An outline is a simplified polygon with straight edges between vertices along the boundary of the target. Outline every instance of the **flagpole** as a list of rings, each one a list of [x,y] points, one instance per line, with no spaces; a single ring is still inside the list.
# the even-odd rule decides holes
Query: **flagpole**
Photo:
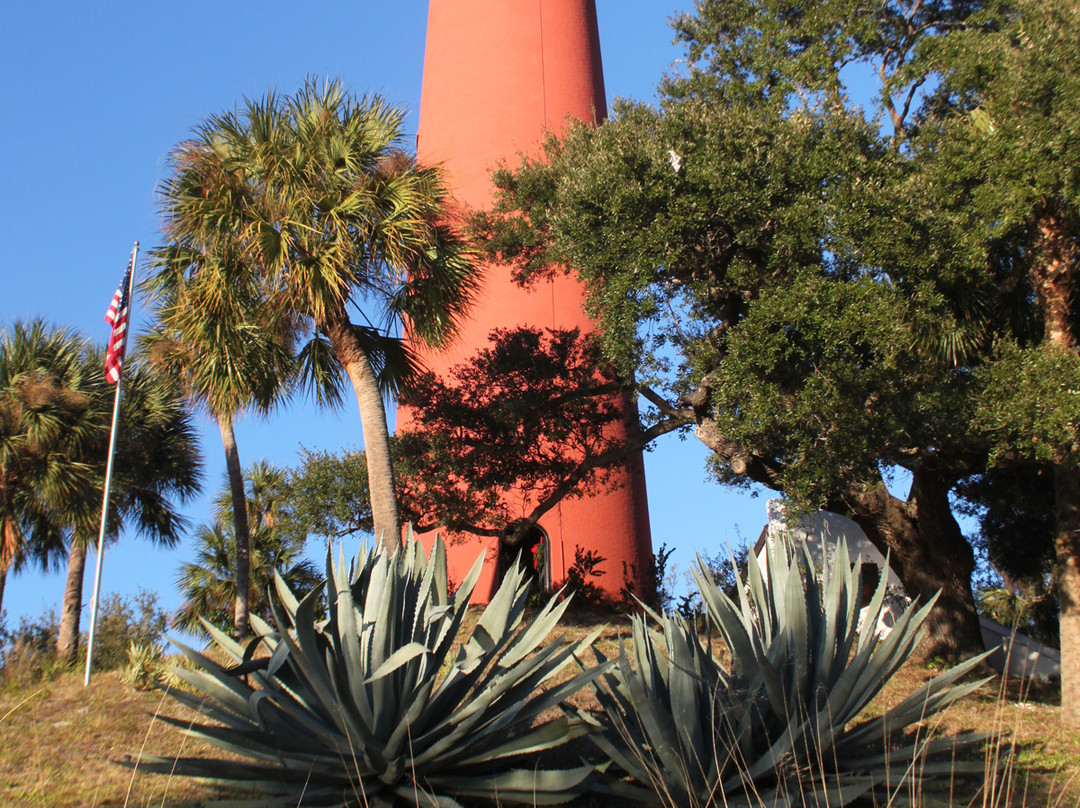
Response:
[[[95,576],[91,604],[91,610],[84,679],[84,687],[89,686],[102,571],[104,542],[107,530],[108,507],[116,439],[118,429],[123,373],[116,381],[113,411],[107,460],[100,528],[97,548]],[[135,241],[131,255],[130,264],[131,271],[129,278],[127,294],[127,306],[131,309],[136,259],[140,242]],[[130,330],[130,313],[126,327]]]

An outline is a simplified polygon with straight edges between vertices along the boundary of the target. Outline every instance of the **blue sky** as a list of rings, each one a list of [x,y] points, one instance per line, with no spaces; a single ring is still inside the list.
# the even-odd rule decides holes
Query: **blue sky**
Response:
[[[357,93],[376,92],[409,109],[408,133],[415,133],[420,94],[427,4],[421,0],[378,3],[369,0],[293,2],[232,0],[224,3],[68,2],[9,3],[0,32],[0,154],[4,155],[0,178],[0,242],[4,250],[0,324],[39,316],[80,330],[103,344],[109,332],[102,318],[136,239],[146,250],[159,242],[155,188],[165,173],[168,151],[205,117],[272,88],[291,93],[309,76],[339,76]],[[764,499],[733,493],[706,481],[704,446],[669,435],[646,458],[653,540],[677,547],[676,560],[684,570],[696,550],[715,552],[740,539],[755,539],[765,520]],[[682,54],[672,43],[668,17],[691,4],[688,0],[597,0],[607,95],[649,99],[659,78]],[[333,450],[362,444],[359,418],[352,406],[335,415],[297,404],[267,420],[241,419],[236,431],[244,466],[261,457],[285,466],[295,463],[298,447]],[[174,583],[179,564],[195,555],[189,544],[167,553],[126,535],[106,552],[102,591],[132,594],[141,586],[159,593],[166,609],[179,605]],[[28,572],[9,578],[4,602],[10,623],[60,605],[64,576]],[[200,416],[209,495],[221,485],[224,469],[220,438],[214,426]],[[185,509],[194,525],[208,519],[206,496]],[[133,317],[136,331],[145,320],[137,304]],[[90,598],[93,557],[84,590]]]

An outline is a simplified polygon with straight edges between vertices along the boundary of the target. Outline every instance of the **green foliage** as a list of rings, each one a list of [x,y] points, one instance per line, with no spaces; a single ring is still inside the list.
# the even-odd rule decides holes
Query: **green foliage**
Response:
[[[65,564],[71,558],[85,559],[85,547],[98,533],[101,517],[101,495],[108,458],[109,428],[114,392],[105,378],[102,352],[70,330],[51,327],[39,320],[28,324],[17,322],[0,334],[0,580],[30,563],[48,570]],[[187,523],[175,506],[200,490],[201,460],[190,416],[174,386],[137,361],[126,362],[106,536],[113,540],[126,528],[165,546],[175,544]],[[82,603],[64,602],[65,621],[58,642],[73,656],[79,640],[74,633]]]
[[[113,593],[101,599],[95,631],[95,644],[93,660],[94,671],[115,670],[124,666],[128,660],[128,650],[131,643],[146,647],[161,648],[162,636],[168,625],[168,614],[159,606],[159,595],[141,587],[132,599]]]
[[[977,545],[984,558],[984,572],[978,579],[976,602],[983,613],[1005,626],[1017,626],[1021,631],[1054,647],[1058,647],[1060,606],[1055,586],[1056,555],[1054,537],[1055,514],[1052,470],[1046,463],[1013,462],[995,469],[994,473],[970,478],[960,489],[968,505],[963,511],[979,520]]]
[[[669,560],[675,549],[662,542],[659,548],[653,552],[651,566],[651,582],[655,599],[655,604],[660,612],[666,612],[670,610],[675,602],[675,596],[672,590],[672,586],[674,575],[674,569],[669,569]]]
[[[332,539],[339,539],[357,534],[372,534],[373,526],[366,460],[362,449],[345,449],[339,454],[301,448],[301,465],[290,471],[288,485],[292,519],[300,531]]]
[[[167,613],[160,607],[158,594],[140,588],[134,597],[124,597],[115,592],[107,595],[100,600],[95,637],[93,671],[98,672],[122,668],[128,663],[128,651],[132,643],[148,649],[156,648],[160,655],[162,634],[168,623]],[[7,687],[19,687],[38,680],[47,679],[68,667],[66,662],[57,658],[56,648],[60,619],[52,609],[35,618],[23,615],[16,627],[10,628],[4,623],[0,624],[0,679]]]
[[[294,591],[305,595],[314,589],[319,579],[315,566],[303,557],[307,534],[292,507],[292,489],[286,471],[261,460],[250,466],[245,475],[245,497],[250,535],[248,580],[249,584],[249,610],[267,620],[271,617],[268,593],[276,573],[280,574]],[[194,536],[198,560],[183,565],[177,580],[184,601],[175,617],[175,625],[191,631],[200,631],[203,619],[224,630],[229,630],[234,621],[237,557],[230,491],[227,486],[218,494],[215,522],[199,527]]]
[[[272,337],[284,331],[290,349],[300,346],[294,368],[319,402],[337,404],[347,383],[354,387],[364,432],[374,524],[379,540],[395,545],[400,532],[383,395],[394,392],[417,369],[416,358],[399,329],[406,319],[411,343],[440,347],[451,337],[479,282],[471,255],[446,208],[447,190],[441,167],[422,166],[402,148],[404,112],[377,96],[354,97],[339,80],[310,81],[289,97],[271,93],[208,119],[172,155],[174,171],[163,187],[167,237],[181,253],[176,269],[195,287],[204,286],[198,278],[209,272],[208,288],[228,299],[231,286],[218,280],[237,272],[238,314],[220,318],[231,333],[254,325]],[[355,307],[363,309],[364,324],[352,322]],[[231,338],[216,346],[228,350]],[[256,306],[247,306],[249,289]]]
[[[972,648],[979,643],[967,570],[973,566],[950,507],[956,487],[975,474],[997,473],[1015,447],[1044,460],[1076,443],[1075,351],[1068,357],[1008,357],[1009,345],[1027,353],[1045,337],[1041,306],[1063,305],[1075,345],[1080,329],[1071,304],[1080,240],[1077,50],[1075,3],[899,0],[874,6],[846,0],[799,3],[786,0],[703,0],[673,22],[687,59],[661,83],[659,105],[623,102],[600,127],[575,126],[545,144],[545,154],[497,171],[495,209],[479,224],[493,254],[512,263],[523,282],[571,269],[585,283],[589,311],[599,319],[603,357],[622,372],[636,374],[649,419],[691,430],[713,451],[709,467],[722,484],[769,487],[808,511],[823,506],[855,518],[875,543],[916,561],[902,566],[905,586],[924,597],[943,589],[932,623],[938,635]],[[907,501],[885,495],[892,469],[903,468],[917,481]],[[1051,283],[1037,283],[1038,267],[1051,252],[1061,260]]]
[[[216,522],[200,527],[193,537],[197,551],[197,561],[186,563],[181,567],[177,582],[184,601],[175,616],[175,625],[190,631],[200,631],[203,619],[224,630],[231,630],[236,592],[236,549],[232,528],[227,524]],[[249,610],[266,619],[270,618],[268,592],[275,574],[281,574],[294,590],[305,594],[315,588],[319,580],[314,565],[302,557],[304,543],[284,534],[266,528],[253,532],[250,553],[250,583]]]
[[[104,442],[107,438],[108,390],[103,371],[95,372],[91,362],[92,350],[87,340],[73,332],[38,320],[28,323],[18,321],[0,332],[0,518],[0,572],[32,561],[47,567],[66,557],[66,540],[75,526],[90,534],[94,518],[91,501],[98,479],[88,459],[104,452]],[[100,513],[100,493],[96,512]]]
[[[980,587],[976,596],[980,611],[988,617],[1006,627],[1014,628],[1051,647],[1060,648],[1059,622],[1060,608],[1054,587],[1055,581],[1052,576],[1046,576],[1042,580],[1014,583],[1003,581],[997,586]]]
[[[137,690],[143,691],[153,689],[163,678],[166,672],[164,666],[161,647],[156,644],[140,644],[132,641],[128,648],[127,663],[120,673],[120,680]]]
[[[843,544],[818,583],[810,555],[773,545],[764,571],[751,556],[736,600],[722,593],[703,562],[694,573],[710,624],[731,654],[730,667],[723,665],[713,649],[687,620],[675,615],[656,616],[659,626],[651,629],[644,617],[634,617],[631,650],[621,649],[616,670],[604,676],[596,692],[603,708],[604,733],[593,738],[614,763],[637,781],[638,791],[614,782],[610,788],[645,803],[675,806],[804,804],[842,806],[867,797],[885,805],[899,788],[930,796],[939,785],[948,788],[956,776],[983,775],[983,762],[968,763],[947,754],[980,738],[933,739],[912,728],[981,685],[982,681],[961,682],[982,660],[975,658],[937,677],[879,716],[862,720],[859,716],[912,653],[930,606],[908,608],[885,639],[859,629],[860,583]],[[862,623],[874,627],[887,589],[881,582]]]
[[[31,618],[26,615],[21,616],[17,627],[12,628],[7,625],[7,613],[2,614],[4,619],[0,626],[0,679],[6,689],[16,690],[43,679],[47,680],[67,666],[57,660],[56,643],[59,630],[59,620],[54,610],[50,609],[37,618]]]
[[[455,655],[451,654],[468,612],[468,602],[481,570],[481,558],[452,597],[448,594],[445,547],[437,540],[429,558],[412,539],[391,556],[385,549],[363,551],[351,570],[328,555],[326,591],[329,619],[320,623],[315,616],[322,588],[298,600],[278,576],[272,626],[253,616],[255,639],[245,647],[208,624],[216,648],[237,666],[229,669],[196,651],[178,645],[197,670],[175,669],[175,674],[200,694],[172,693],[179,702],[206,713],[213,723],[165,720],[247,760],[155,759],[138,764],[142,770],[209,778],[259,794],[230,804],[388,806],[398,802],[421,806],[458,806],[457,799],[533,805],[561,802],[581,792],[593,769],[589,765],[566,771],[512,768],[520,756],[548,750],[586,732],[584,725],[567,719],[537,720],[604,670],[581,673],[539,694],[535,692],[592,643],[545,642],[569,603],[551,601],[525,626],[523,620],[529,588],[522,570],[512,569]]]
[[[995,362],[985,370],[987,393],[982,399],[975,416],[975,423],[989,432],[996,438],[995,460],[1010,452],[1018,452],[1039,461],[1058,461],[1069,456],[1080,456],[1075,444],[1080,431],[1080,358],[1073,352],[1046,343],[1023,351],[1014,342],[1002,345]]]

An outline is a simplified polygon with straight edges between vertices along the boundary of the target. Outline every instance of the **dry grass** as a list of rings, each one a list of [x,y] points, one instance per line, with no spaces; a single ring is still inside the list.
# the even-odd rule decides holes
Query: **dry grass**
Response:
[[[96,674],[88,688],[83,687],[81,673],[72,672],[26,690],[0,695],[0,806],[146,806],[197,804],[217,792],[187,780],[139,775],[113,762],[135,759],[142,753],[169,757],[217,753],[154,718],[159,713],[181,716],[191,715],[158,691],[140,692],[120,682],[116,672]]]
[[[177,703],[158,692],[139,692],[120,682],[117,673],[96,674],[89,688],[83,689],[81,673],[65,673],[54,680],[0,694],[0,806],[195,806],[218,795],[214,789],[183,779],[135,773],[110,761],[137,759],[140,754],[168,757],[222,754],[155,719],[156,714],[191,717]],[[1011,686],[999,691],[989,689],[951,708],[939,722],[942,732],[1006,730],[1011,740],[1000,748],[1000,756],[1014,767],[1009,789],[956,800],[955,805],[992,807],[1073,808],[1080,805],[1080,734],[1061,729],[1058,708],[1051,693]],[[575,640],[604,624],[599,646],[609,656],[617,653],[619,637],[629,635],[627,622],[582,616],[566,623],[563,632]],[[883,695],[882,706],[896,703],[934,673],[919,664],[909,664],[890,682]],[[597,705],[590,690],[577,695],[574,702],[587,709]]]

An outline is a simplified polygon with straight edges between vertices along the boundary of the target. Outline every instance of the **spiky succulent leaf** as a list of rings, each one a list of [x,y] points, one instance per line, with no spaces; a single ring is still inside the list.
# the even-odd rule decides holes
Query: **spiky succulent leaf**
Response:
[[[858,723],[858,716],[912,654],[931,605],[909,607],[885,638],[873,632],[884,603],[884,577],[861,616],[867,631],[859,631],[859,569],[842,543],[818,581],[809,551],[794,551],[785,543],[772,543],[763,566],[751,554],[736,601],[722,593],[702,563],[694,573],[710,625],[724,641],[731,655],[729,671],[688,622],[677,615],[661,615],[654,630],[640,617],[634,620],[629,651],[621,649],[617,667],[598,681],[597,696],[603,711],[603,732],[592,739],[614,764],[647,789],[629,795],[652,795],[645,802],[675,806],[787,804],[793,799],[804,805],[843,805],[868,796],[885,804],[901,779],[921,794],[931,794],[939,776],[964,770],[939,767],[930,757],[983,739],[975,736],[931,740],[904,731],[979,687],[982,681],[961,682],[981,660],[981,656],[936,677],[880,717]],[[606,783],[612,793],[622,788]]]
[[[556,804],[584,791],[592,767],[569,770],[514,769],[522,756],[546,751],[592,730],[588,723],[571,717],[538,723],[539,716],[609,669],[602,663],[544,691],[548,681],[587,650],[595,636],[578,643],[546,640],[567,606],[551,601],[528,626],[522,623],[530,585],[521,569],[511,569],[453,661],[450,656],[482,567],[479,560],[455,594],[447,592],[446,552],[439,539],[429,556],[412,538],[393,555],[380,547],[363,551],[351,569],[328,553],[325,592],[328,620],[317,623],[315,615],[322,588],[298,601],[280,578],[275,580],[276,597],[271,597],[272,625],[254,620],[255,641],[268,655],[255,658],[255,644],[242,645],[219,631],[210,631],[211,640],[236,666],[222,667],[208,656],[177,644],[196,669],[178,669],[177,675],[201,694],[173,693],[182,704],[205,715],[206,721],[168,719],[172,724],[248,761],[236,763],[210,759],[171,760],[168,771],[235,784],[258,794],[263,804],[294,804],[302,793],[304,805],[456,805],[457,797],[526,804]],[[165,763],[153,761],[140,767],[165,773]]]

